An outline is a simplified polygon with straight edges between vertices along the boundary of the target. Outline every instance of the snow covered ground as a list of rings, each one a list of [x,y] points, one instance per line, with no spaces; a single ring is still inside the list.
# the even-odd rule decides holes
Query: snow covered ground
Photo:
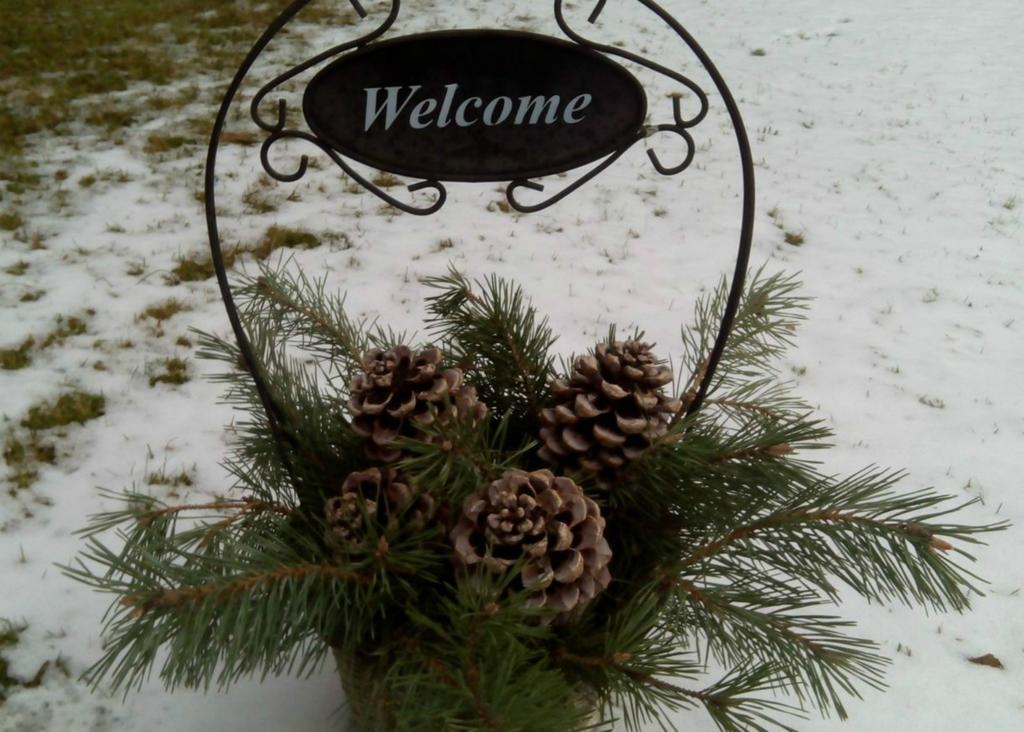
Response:
[[[916,609],[870,607],[854,598],[842,610],[893,657],[888,693],[869,692],[852,707],[846,730],[1024,730],[1024,494],[1019,483],[1024,452],[1024,164],[1023,5],[1017,0],[862,0],[854,4],[814,0],[666,1],[667,6],[711,53],[741,105],[757,162],[758,213],[752,262],[799,273],[816,304],[786,365],[803,393],[839,433],[827,466],[841,473],[873,462],[908,469],[907,490],[931,484],[962,499],[982,498],[963,518],[979,524],[1009,518],[1015,525],[978,552],[977,570],[991,582],[971,613],[931,617]],[[168,284],[167,276],[181,258],[205,252],[205,227],[198,201],[204,152],[201,146],[144,152],[150,135],[173,132],[185,117],[214,117],[211,101],[228,79],[204,78],[198,101],[164,120],[135,129],[119,147],[99,137],[39,141],[32,154],[44,172],[67,171],[60,196],[22,202],[27,229],[44,236],[41,249],[0,230],[0,348],[13,348],[79,316],[86,326],[33,351],[28,369],[0,371],[0,409],[7,438],[28,439],[20,423],[32,406],[76,389],[105,395],[104,416],[42,435],[56,450],[30,488],[0,495],[0,617],[27,622],[19,644],[3,651],[19,678],[31,678],[42,662],[60,657],[71,678],[52,664],[36,688],[13,690],[0,715],[3,730],[337,730],[340,695],[330,667],[311,679],[248,680],[225,693],[164,692],[155,680],[125,699],[90,692],[73,678],[98,656],[100,622],[107,600],[64,578],[52,564],[70,561],[79,544],[70,533],[107,504],[97,489],[145,488],[159,495],[214,495],[228,486],[221,467],[230,409],[217,403],[220,387],[201,378],[211,365],[195,360],[189,326],[228,332],[214,280]],[[665,353],[679,353],[678,326],[688,319],[696,295],[732,267],[739,219],[739,168],[728,120],[713,93],[711,116],[694,131],[699,149],[693,168],[673,179],[656,174],[639,148],[564,203],[527,217],[503,211],[497,185],[451,185],[448,206],[428,220],[387,211],[370,194],[351,192],[326,163],[297,184],[261,186],[257,147],[228,146],[221,160],[222,232],[227,243],[252,244],[271,226],[303,227],[321,235],[323,246],[294,253],[297,265],[347,291],[352,309],[402,328],[418,327],[423,289],[417,281],[454,263],[469,274],[515,276],[553,322],[565,353],[585,347],[612,323],[643,327]],[[556,34],[548,1],[471,3],[409,2],[394,33],[457,27],[512,27]],[[710,85],[675,39],[632,1],[612,0],[601,21],[599,37],[621,41]],[[246,89],[344,35],[352,29],[307,29],[281,38],[257,66]],[[669,118],[668,82],[639,73],[648,86],[654,123]],[[176,358],[187,360],[185,384],[151,383]],[[185,308],[164,320],[143,313],[172,299]],[[679,729],[712,730],[699,711],[678,719]],[[838,730],[841,723],[810,718],[799,729]],[[1003,670],[967,661],[988,652],[1002,660]],[[232,131],[257,132],[238,110]],[[577,28],[592,4],[575,5]]]

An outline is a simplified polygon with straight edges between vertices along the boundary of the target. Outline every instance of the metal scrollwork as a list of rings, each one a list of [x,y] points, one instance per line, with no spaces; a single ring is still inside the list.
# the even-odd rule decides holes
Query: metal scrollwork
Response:
[[[288,102],[284,97],[277,100],[275,120],[267,120],[261,111],[267,98],[285,82],[331,59],[364,46],[382,37],[393,26],[400,12],[400,0],[392,0],[388,14],[375,29],[353,40],[335,46],[291,68],[265,84],[254,96],[249,107],[253,122],[269,134],[261,149],[261,162],[268,175],[281,182],[294,182],[302,178],[308,170],[308,157],[303,154],[294,172],[283,172],[271,163],[270,149],[282,139],[299,139],[314,145],[359,185],[390,205],[411,214],[428,215],[440,209],[448,199],[446,189],[439,180],[423,180],[406,186],[410,192],[431,188],[437,193],[429,205],[417,205],[399,200],[360,174],[335,150],[309,132],[286,129]],[[535,203],[526,203],[517,195],[522,189],[545,191],[544,184],[531,180],[519,179],[510,181],[506,189],[506,198],[512,208],[523,213],[532,213],[556,204],[604,171],[636,144],[662,133],[669,133],[682,140],[686,149],[681,163],[666,165],[656,151],[648,147],[646,153],[656,171],[665,176],[678,175],[691,164],[695,155],[695,143],[688,130],[697,125],[706,117],[709,107],[708,97],[701,87],[688,77],[628,50],[590,40],[572,28],[564,16],[563,0],[554,0],[554,18],[567,38],[581,46],[599,53],[624,59],[668,78],[686,87],[697,99],[699,108],[691,117],[684,117],[680,94],[672,96],[672,122],[646,126],[633,139],[559,191]],[[598,0],[588,18],[590,24],[597,22],[608,0]],[[288,21],[311,0],[304,0],[286,11]],[[368,14],[358,0],[348,0],[361,19]],[[644,0],[638,1],[660,14],[660,9]]]
[[[699,103],[699,110],[691,117],[687,118],[683,115],[680,95],[672,95],[673,122],[647,126],[639,135],[557,193],[533,204],[524,203],[516,195],[521,188],[543,192],[544,185],[535,181],[523,180],[512,181],[506,189],[506,196],[510,206],[519,212],[530,213],[541,210],[557,203],[605,170],[633,146],[660,133],[673,133],[685,143],[686,151],[682,162],[672,166],[665,165],[653,149],[647,148],[647,155],[656,171],[665,176],[677,175],[689,167],[695,157],[696,147],[694,141],[688,130],[703,121],[709,111],[709,102],[706,94],[700,86],[684,75],[629,51],[610,45],[592,41],[574,30],[566,20],[563,10],[563,0],[555,0],[554,5],[555,20],[562,31],[568,38],[579,45],[606,55],[616,56],[637,64],[682,84],[695,95]],[[596,23],[605,7],[607,0],[598,0],[588,19],[589,24]]]
[[[387,203],[405,212],[417,215],[429,215],[439,210],[446,203],[447,195],[445,187],[437,180],[424,180],[407,186],[407,190],[413,192],[430,188],[437,193],[431,205],[417,206],[400,201],[377,186],[356,171],[342,156],[311,133],[294,130],[280,130],[273,133],[263,143],[260,154],[262,165],[269,175],[282,182],[295,182],[304,176],[308,168],[308,156],[301,155],[297,169],[291,173],[282,172],[274,167],[270,159],[270,150],[278,141],[292,139],[305,141],[315,146],[331,159],[340,169],[362,187],[372,192]]]
[[[281,172],[270,160],[270,149],[279,141],[289,139],[303,140],[315,146],[330,158],[341,170],[358,184],[385,202],[407,213],[418,215],[429,215],[440,209],[447,199],[446,188],[437,180],[426,180],[411,184],[406,189],[413,192],[429,188],[437,191],[433,203],[424,206],[403,202],[388,193],[357,172],[344,158],[314,135],[304,131],[286,129],[288,105],[286,98],[278,98],[276,108],[276,121],[267,121],[260,112],[263,102],[269,95],[289,80],[337,56],[359,48],[381,37],[392,27],[400,12],[401,0],[392,0],[388,14],[377,28],[343,44],[339,44],[295,66],[266,83],[254,96],[250,104],[250,117],[259,127],[270,134],[261,147],[261,163],[268,175],[281,182],[289,183],[299,181],[308,171],[308,156],[303,154],[295,171],[290,173]],[[348,0],[361,19],[367,17],[367,12],[358,0]],[[295,12],[308,4],[307,0]]]
[[[616,151],[559,192],[535,204],[525,204],[517,198],[516,193],[519,189],[524,188],[540,192],[545,190],[544,185],[532,180],[521,179],[510,182],[506,189],[506,197],[510,206],[521,213],[531,213],[539,211],[557,203],[584,185],[609,167],[622,155],[635,144],[643,139],[646,135],[640,134],[630,144]]]
[[[282,130],[286,124],[287,102],[284,98],[279,98],[277,106],[277,121],[267,122],[260,113],[260,108],[265,98],[276,89],[289,80],[329,59],[370,42],[386,33],[394,23],[398,16],[400,8],[400,0],[394,0],[391,4],[391,10],[380,26],[374,30],[356,39],[333,47],[295,66],[266,83],[254,96],[250,105],[250,114],[254,122],[265,131],[273,133]],[[360,19],[367,18],[367,12],[358,0],[348,0]],[[306,0],[292,11],[292,17],[312,1]]]

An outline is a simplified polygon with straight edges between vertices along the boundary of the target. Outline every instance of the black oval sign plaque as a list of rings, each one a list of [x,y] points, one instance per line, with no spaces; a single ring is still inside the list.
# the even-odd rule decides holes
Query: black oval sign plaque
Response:
[[[558,39],[521,32],[493,31],[449,31],[402,37],[372,45],[334,61],[315,76],[306,89],[302,108],[311,131],[343,155],[371,166],[407,176],[448,181],[503,181],[555,174],[595,161],[636,141],[646,117],[646,97],[640,83],[622,67],[595,52]]]

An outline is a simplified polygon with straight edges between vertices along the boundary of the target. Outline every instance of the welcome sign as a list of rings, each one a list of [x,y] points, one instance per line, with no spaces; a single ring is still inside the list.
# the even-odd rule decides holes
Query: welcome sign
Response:
[[[447,181],[508,181],[552,174],[576,168],[628,146],[643,134],[647,100],[639,82],[621,66],[586,48],[548,37],[520,32],[486,30],[427,33],[377,43],[343,57],[323,69],[308,85],[302,102],[308,127],[324,142],[345,156],[384,170],[408,176]]]

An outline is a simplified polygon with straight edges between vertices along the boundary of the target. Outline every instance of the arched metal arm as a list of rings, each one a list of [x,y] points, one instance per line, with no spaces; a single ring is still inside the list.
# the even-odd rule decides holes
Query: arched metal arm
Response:
[[[229,284],[221,246],[216,211],[216,163],[220,140],[232,104],[244,79],[259,56],[270,42],[311,0],[295,0],[275,20],[258,39],[236,72],[226,91],[214,122],[207,154],[204,183],[205,211],[212,259],[219,288],[233,333],[238,344],[242,363],[252,378],[284,464],[294,482],[296,478],[288,450],[294,441],[286,428],[283,409],[275,400],[240,319]],[[363,8],[356,2],[357,12]]]
[[[755,208],[755,181],[753,159],[748,137],[739,108],[725,80],[706,52],[679,22],[659,6],[650,0],[637,0],[657,15],[679,35],[696,56],[711,78],[722,99],[730,118],[739,151],[742,176],[742,211],[738,250],[729,293],[716,341],[708,358],[708,367],[700,386],[696,397],[687,410],[688,415],[697,412],[703,404],[730,334],[744,289],[752,242]]]
[[[707,115],[709,108],[708,96],[698,84],[682,74],[627,50],[612,45],[599,43],[590,40],[575,31],[566,21],[563,10],[563,0],[555,0],[554,5],[555,21],[566,36],[580,45],[605,54],[625,59],[672,79],[688,88],[698,99],[701,109],[691,118],[684,120],[678,110],[678,102],[676,106],[678,123],[684,127],[693,127],[700,123]],[[606,0],[600,0],[588,19],[589,23],[595,23],[604,7]],[[657,7],[655,4],[641,1],[647,7]],[[672,17],[658,8],[662,17]]]
[[[286,124],[287,104],[285,99],[279,99],[277,106],[277,118],[275,122],[266,122],[260,113],[260,107],[263,101],[270,93],[289,80],[329,59],[348,51],[362,46],[384,35],[394,23],[400,13],[400,0],[392,0],[390,11],[379,27],[355,39],[335,46],[297,65],[276,77],[262,87],[254,96],[250,105],[250,114],[254,122],[265,131],[272,132],[283,130]],[[287,9],[285,13],[295,9],[289,16],[288,21],[313,0],[300,0]],[[367,17],[366,11],[358,0],[348,0],[361,19]]]
[[[707,360],[707,365],[696,396],[687,408],[686,415],[693,414],[701,408],[714,378],[715,371],[724,351],[743,294],[752,241],[755,206],[755,184],[753,160],[748,138],[739,108],[725,80],[706,52],[695,39],[679,22],[653,0],[636,0],[657,16],[677,34],[695,55],[712,80],[728,112],[739,150],[743,184],[742,213],[737,258],[723,316],[715,342]],[[562,11],[563,0],[555,0],[555,17],[560,27],[569,37],[609,54],[625,58],[676,79],[695,92],[701,100],[701,110],[693,121],[683,119],[677,104],[676,121],[684,127],[691,127],[705,117],[708,108],[707,97],[689,80],[659,65],[616,47],[591,43],[574,32],[565,21]],[[606,5],[606,0],[598,0],[588,20],[594,24]]]

